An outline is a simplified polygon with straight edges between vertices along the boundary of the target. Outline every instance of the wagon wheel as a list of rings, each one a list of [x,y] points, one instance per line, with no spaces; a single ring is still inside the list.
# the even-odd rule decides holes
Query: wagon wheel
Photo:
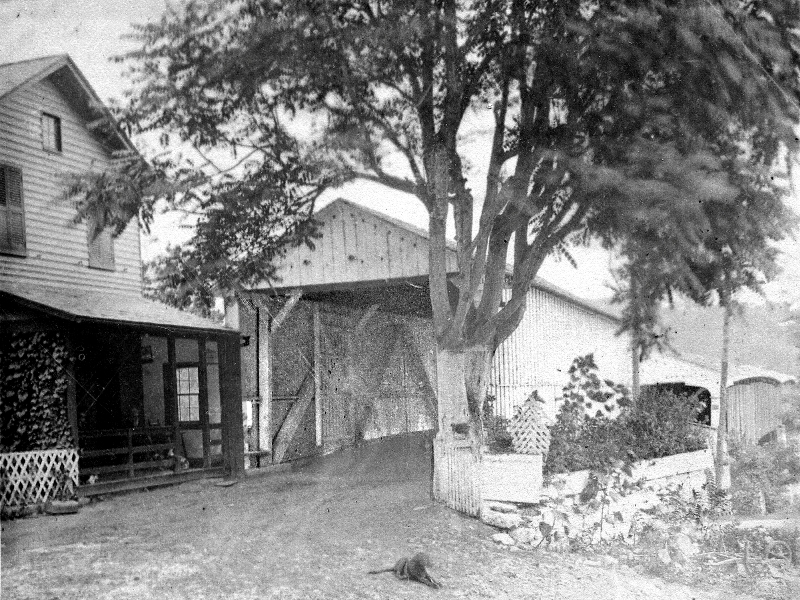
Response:
[[[788,543],[780,540],[773,541],[767,546],[766,555],[768,559],[782,560],[787,562],[791,561],[792,555],[791,548]]]

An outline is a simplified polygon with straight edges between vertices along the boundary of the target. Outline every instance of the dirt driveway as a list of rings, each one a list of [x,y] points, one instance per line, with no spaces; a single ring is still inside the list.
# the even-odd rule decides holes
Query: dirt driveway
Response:
[[[490,528],[432,503],[429,497],[430,458],[420,437],[377,444],[324,459],[299,471],[267,476],[252,476],[228,489],[213,485],[220,480],[207,480],[158,490],[119,496],[84,507],[78,515],[27,519],[2,523],[2,599],[85,599],[259,599],[433,598],[596,599],[723,599],[747,597],[719,587],[700,590],[641,576],[625,566],[599,567],[578,556],[536,551],[508,551],[489,542]],[[392,564],[397,557],[422,548],[430,552],[445,589],[436,591],[417,584],[396,581],[390,574],[366,575],[368,569]]]

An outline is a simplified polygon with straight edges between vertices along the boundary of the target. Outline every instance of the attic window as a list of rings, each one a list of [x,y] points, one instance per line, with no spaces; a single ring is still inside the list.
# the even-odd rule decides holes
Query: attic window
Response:
[[[62,152],[62,143],[61,120],[59,117],[46,113],[42,113],[41,124],[42,122],[42,143],[45,150],[58,152]]]

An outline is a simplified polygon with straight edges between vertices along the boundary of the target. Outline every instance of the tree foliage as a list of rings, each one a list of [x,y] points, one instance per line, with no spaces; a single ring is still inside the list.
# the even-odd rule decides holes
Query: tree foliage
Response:
[[[669,240],[669,260],[689,248],[688,261],[711,249],[719,228],[733,229],[765,206],[759,194],[779,200],[785,192],[774,178],[782,158],[796,149],[798,29],[800,10],[797,0],[376,0],[242,0],[234,2],[190,2],[165,14],[160,21],[136,27],[132,36],[141,48],[124,56],[133,87],[119,116],[135,132],[164,132],[164,143],[176,138],[204,158],[206,171],[216,153],[227,151],[238,166],[227,173],[231,194],[219,194],[213,185],[201,196],[200,209],[219,208],[213,228],[198,236],[194,249],[203,264],[210,261],[232,277],[274,277],[257,252],[280,240],[257,228],[252,209],[288,196],[295,203],[280,211],[287,232],[322,189],[358,176],[415,196],[429,212],[430,291],[437,343],[445,349],[485,348],[489,356],[521,320],[529,287],[545,257],[573,242],[597,237],[610,248],[634,239],[626,248],[648,270],[647,236]],[[483,197],[473,197],[468,136],[473,124],[488,128],[490,144]],[[458,275],[448,283],[445,233],[449,213],[455,223]],[[749,191],[743,213],[729,210],[744,181]],[[299,226],[288,239],[297,244],[307,231]],[[511,282],[511,298],[502,298],[508,274]]]

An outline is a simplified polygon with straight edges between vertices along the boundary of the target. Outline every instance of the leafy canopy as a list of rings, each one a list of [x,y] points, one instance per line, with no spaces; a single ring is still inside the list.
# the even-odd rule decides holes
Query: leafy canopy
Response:
[[[493,349],[515,328],[523,313],[525,293],[547,254],[566,251],[565,243],[597,237],[610,247],[634,239],[625,249],[647,264],[647,239],[667,240],[663,254],[680,266],[714,248],[714,239],[750,220],[752,212],[778,214],[777,203],[786,191],[773,181],[779,161],[796,150],[798,29],[800,10],[797,0],[252,0],[192,2],[167,11],[159,22],[134,27],[133,37],[142,47],[123,57],[133,86],[118,116],[134,132],[161,132],[165,144],[177,139],[203,158],[198,165],[165,168],[185,176],[175,198],[189,198],[203,214],[191,251],[225,283],[272,278],[268,264],[277,243],[300,243],[314,232],[307,218],[322,189],[359,176],[416,196],[430,214],[430,289],[437,339],[444,346],[482,345]],[[484,195],[473,197],[467,149],[471,123],[488,128],[489,145]],[[449,210],[455,219],[459,274],[448,291],[445,234]],[[137,210],[147,221],[155,192],[140,205],[106,213],[113,225]],[[86,194],[85,212],[97,201],[114,203],[111,195]],[[501,291],[510,279],[512,296],[504,302]],[[223,152],[228,157],[226,165],[214,168]],[[511,272],[505,273],[508,256],[514,256]],[[726,233],[726,246],[739,253]]]

